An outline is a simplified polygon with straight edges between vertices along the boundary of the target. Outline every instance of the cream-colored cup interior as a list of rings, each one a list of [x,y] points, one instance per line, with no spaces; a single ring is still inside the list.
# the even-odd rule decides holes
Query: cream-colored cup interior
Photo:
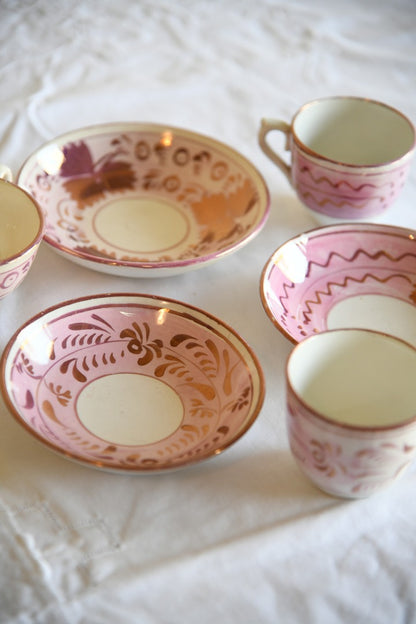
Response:
[[[23,191],[14,185],[6,181],[0,180],[0,261],[6,260],[20,254],[33,243],[39,234],[41,227],[41,219],[35,205],[29,196]]]
[[[399,424],[416,416],[416,350],[406,343],[385,334],[362,330],[346,329],[321,333],[298,344],[290,356],[288,364],[288,379],[293,389],[306,405],[327,418],[339,423],[361,427],[382,427]]]
[[[372,101],[356,98],[341,97],[317,100],[306,105],[298,112],[293,121],[294,136],[306,147],[324,158],[350,165],[378,165],[394,161],[402,157],[413,148],[415,140],[415,129],[407,118],[388,106]]]

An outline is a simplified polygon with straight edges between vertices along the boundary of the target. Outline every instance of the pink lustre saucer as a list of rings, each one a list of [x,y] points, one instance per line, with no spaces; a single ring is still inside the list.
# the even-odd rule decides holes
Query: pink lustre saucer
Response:
[[[289,340],[296,343],[313,334],[327,330],[348,327],[373,329],[394,335],[416,345],[416,232],[393,226],[369,224],[345,224],[319,228],[300,235],[288,241],[276,250],[264,267],[261,278],[260,293],[264,309],[273,323]]]
[[[158,472],[184,467],[219,454],[239,439],[253,424],[262,406],[265,389],[262,370],[252,350],[231,328],[206,312],[179,302],[148,295],[128,294],[112,294],[74,300],[46,310],[23,325],[8,343],[1,360],[1,389],[10,412],[26,430],[52,450],[88,466],[119,472],[140,473]]]
[[[166,276],[202,267],[239,249],[257,235],[265,223],[269,212],[269,195],[262,176],[246,158],[231,148],[213,139],[182,129],[152,124],[117,123],[96,126],[67,133],[42,146],[26,160],[18,176],[18,184],[30,192],[44,210],[46,221],[45,241],[68,258],[92,269],[123,276],[144,277]]]

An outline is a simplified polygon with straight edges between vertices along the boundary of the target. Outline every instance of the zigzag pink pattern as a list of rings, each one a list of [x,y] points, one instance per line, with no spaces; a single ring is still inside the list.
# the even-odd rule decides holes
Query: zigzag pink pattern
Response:
[[[312,315],[313,311],[311,307],[313,305],[321,305],[322,301],[321,297],[333,296],[332,288],[338,287],[343,288],[347,287],[349,282],[359,283],[363,284],[366,280],[373,279],[379,283],[383,284],[395,278],[402,278],[406,280],[411,284],[414,282],[406,275],[400,274],[394,274],[382,279],[370,273],[367,273],[360,279],[349,276],[348,275],[342,283],[334,282],[327,282],[327,290],[320,290],[315,291],[316,300],[310,299],[304,301],[305,309],[302,313],[305,324],[309,324],[311,320],[310,316]]]
[[[289,314],[289,310],[285,305],[283,302],[284,299],[289,300],[290,300],[290,296],[288,292],[288,289],[292,289],[295,287],[295,283],[291,282],[290,284],[283,282],[282,288],[283,288],[285,294],[279,297],[279,301],[285,313],[285,314]]]
[[[318,185],[325,182],[337,190],[341,185],[345,185],[355,192],[361,191],[364,187],[376,188],[376,185],[369,183],[365,183],[360,185],[356,187],[352,185],[346,180],[341,180],[335,183],[332,182],[328,177],[324,176],[317,178],[314,177],[309,167],[304,165],[300,170],[301,173],[307,173],[310,177],[314,183]],[[394,187],[394,184],[391,182],[387,182],[382,186],[387,186]]]
[[[362,254],[370,260],[377,260],[382,257],[384,257],[388,260],[394,263],[397,263],[408,257],[416,259],[416,254],[408,252],[406,252],[397,257],[393,257],[387,252],[383,250],[378,251],[373,254],[369,253],[360,247],[353,254],[350,258],[348,258],[337,252],[333,252],[331,251],[326,262],[322,264],[313,260],[309,261],[306,276],[310,275],[312,266],[316,266],[320,268],[328,268],[333,258],[337,257],[348,263],[354,262],[359,255]]]
[[[318,201],[315,197],[310,191],[305,191],[307,192],[302,192],[302,197],[306,199],[307,198],[311,198],[318,205],[322,207],[327,204],[331,204],[337,208],[342,208],[346,206],[356,209],[364,209],[368,204],[368,199],[364,200],[362,204],[358,205],[354,200],[350,201],[343,201],[337,202],[327,197],[322,200]]]
[[[408,257],[416,259],[416,254],[406,252],[395,258],[391,256],[388,252],[381,250],[373,254],[371,254],[360,248],[354,252],[350,259],[337,252],[331,252],[328,257],[325,263],[320,263],[316,261],[309,261],[307,270],[305,277],[310,276],[314,266],[321,268],[321,269],[328,268],[331,262],[334,258],[338,258],[348,263],[353,263],[360,254],[362,254],[370,260],[376,260],[383,257],[392,262],[397,263]],[[285,294],[279,297],[279,301],[286,314],[288,314],[289,310],[285,305],[284,300],[288,301],[290,297],[289,289],[293,289],[295,287],[295,283],[288,283],[284,282],[282,286]],[[409,278],[402,274],[396,274],[387,278],[386,280],[382,280],[378,278],[370,273],[366,273],[365,278],[372,277],[377,281],[382,282],[396,276],[404,277],[409,280]],[[358,282],[363,281],[352,277],[348,276],[344,279],[344,284],[330,283],[334,286],[345,287],[347,279]]]

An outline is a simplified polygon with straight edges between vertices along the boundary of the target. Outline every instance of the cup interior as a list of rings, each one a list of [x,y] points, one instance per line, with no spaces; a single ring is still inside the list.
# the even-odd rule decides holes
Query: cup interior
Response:
[[[27,193],[12,183],[0,179],[0,262],[10,259],[21,254],[41,237],[42,227],[42,218],[41,213],[34,201]]]
[[[287,376],[289,385],[305,406],[316,415],[338,424],[352,427],[381,428],[400,425],[416,416],[416,349],[407,343],[389,335],[367,330],[345,329],[325,332],[311,337],[298,344],[288,359]]]
[[[297,114],[292,122],[295,140],[318,156],[347,165],[364,166],[378,165],[391,162],[401,158],[414,148],[415,140],[415,130],[412,123],[398,111],[384,104],[366,99],[344,97],[315,100],[305,105]]]

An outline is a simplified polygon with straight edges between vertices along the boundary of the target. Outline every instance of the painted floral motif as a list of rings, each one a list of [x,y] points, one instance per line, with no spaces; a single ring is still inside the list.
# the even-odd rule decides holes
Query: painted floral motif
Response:
[[[312,438],[309,442],[309,449],[314,462],[314,466],[323,474],[329,477],[333,477],[339,469],[344,473],[344,468],[340,461],[342,453],[342,447],[337,444],[332,444],[328,442],[323,443]]]
[[[118,468],[129,465],[132,469],[163,468],[185,464],[201,457],[209,456],[221,445],[227,446],[250,419],[256,404],[254,383],[258,383],[247,368],[246,356],[239,350],[238,341],[226,338],[180,313],[170,309],[162,324],[154,322],[160,309],[145,305],[143,309],[128,306],[108,307],[98,305],[89,312],[75,312],[47,324],[44,343],[48,358],[43,355],[38,362],[31,354],[30,338],[24,342],[16,353],[12,374],[13,383],[16,388],[14,400],[23,417],[40,437],[70,455],[92,463],[104,462],[106,466]],[[144,375],[164,382],[180,396],[184,412],[181,425],[169,438],[134,448],[101,440],[83,426],[77,416],[77,398],[84,388],[96,380],[114,372]]]
[[[328,425],[318,424],[312,416],[302,412],[293,399],[288,400],[288,426],[291,449],[300,466],[313,481],[325,490],[344,496],[363,496],[382,487],[395,480],[416,456],[416,434],[413,436],[415,444],[410,444],[399,437],[395,443],[385,440],[382,434],[368,437],[352,432],[340,436]],[[319,433],[319,441],[317,437],[317,429]]]
[[[150,328],[148,323],[144,323],[142,328],[138,323],[134,322],[132,325],[132,329],[128,328],[121,331],[119,336],[122,338],[130,338],[126,348],[135,355],[139,355],[137,361],[139,365],[143,365],[149,363],[155,356],[160,358],[162,354],[163,342],[159,339],[150,340]]]
[[[83,209],[94,204],[100,198],[104,197],[107,192],[134,188],[135,174],[130,163],[117,158],[124,153],[122,149],[118,148],[106,154],[94,162],[90,151],[84,140],[77,143],[71,143],[63,148],[64,159],[60,171],[60,176],[65,179],[63,185],[73,199],[77,202],[78,208]]]

